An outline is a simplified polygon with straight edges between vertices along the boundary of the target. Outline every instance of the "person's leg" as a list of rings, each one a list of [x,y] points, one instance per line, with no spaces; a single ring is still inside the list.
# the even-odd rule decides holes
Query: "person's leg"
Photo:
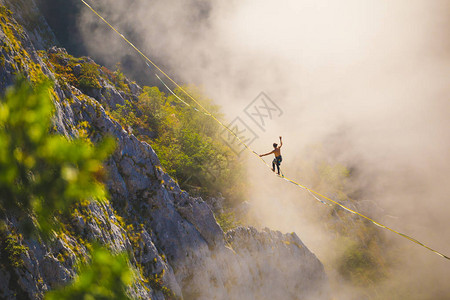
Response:
[[[273,172],[275,172],[275,168],[276,160],[275,158],[272,162],[272,168]]]
[[[280,165],[282,161],[282,157],[280,155],[277,159],[277,166],[278,174],[280,174]]]

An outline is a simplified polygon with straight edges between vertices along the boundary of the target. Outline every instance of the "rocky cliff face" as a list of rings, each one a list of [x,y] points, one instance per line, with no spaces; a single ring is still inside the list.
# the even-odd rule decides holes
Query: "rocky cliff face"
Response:
[[[142,88],[126,80],[128,90],[127,94],[110,82],[104,72],[100,72],[98,86],[86,88],[82,91],[60,77],[57,70],[48,62],[55,58],[63,66],[69,66],[65,50],[56,48],[38,52],[54,40],[50,30],[40,15],[32,0],[1,0],[1,31],[0,91],[11,84],[17,73],[24,73],[34,82],[43,74],[56,82],[54,90],[56,110],[54,121],[56,131],[70,138],[84,134],[95,143],[107,135],[116,137],[118,147],[105,164],[109,173],[107,184],[111,199],[104,203],[93,202],[80,204],[51,242],[44,242],[39,239],[25,239],[20,236],[19,221],[13,214],[6,217],[7,233],[27,249],[21,254],[24,264],[16,267],[8,261],[4,252],[0,254],[0,299],[41,299],[47,290],[63,285],[74,277],[76,261],[88,258],[86,241],[100,241],[115,252],[128,251],[132,265],[137,269],[138,278],[129,291],[130,297],[148,299],[328,299],[327,281],[322,264],[307,248],[295,234],[284,234],[266,229],[260,232],[254,228],[240,228],[224,233],[217,223],[211,210],[201,198],[194,198],[180,189],[177,183],[164,172],[155,153],[150,145],[140,141],[110,117],[105,108],[121,104],[126,100],[135,101]],[[76,73],[85,64],[96,65],[88,58],[80,58],[69,71]],[[37,25],[28,24],[30,14]]]

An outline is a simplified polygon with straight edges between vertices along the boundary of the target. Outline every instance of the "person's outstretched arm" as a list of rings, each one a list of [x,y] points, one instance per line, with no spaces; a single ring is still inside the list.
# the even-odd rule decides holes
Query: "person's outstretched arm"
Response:
[[[281,135],[279,138],[280,138],[280,146],[277,148],[281,148],[283,144]]]
[[[272,154],[273,153],[275,152],[273,151],[270,152],[265,154],[258,155],[260,156],[260,157]]]

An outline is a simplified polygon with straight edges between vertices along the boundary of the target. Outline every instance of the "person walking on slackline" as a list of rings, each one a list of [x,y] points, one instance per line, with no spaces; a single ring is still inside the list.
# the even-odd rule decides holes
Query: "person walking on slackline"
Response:
[[[275,165],[277,168],[277,174],[280,175],[280,165],[282,161],[281,151],[280,150],[283,144],[282,142],[282,138],[280,135],[279,140],[280,138],[280,143],[279,147],[277,143],[275,143],[273,144],[274,150],[265,154],[258,155],[261,157],[272,154],[272,152],[275,156],[275,157],[272,163],[272,169],[274,173],[275,171]]]

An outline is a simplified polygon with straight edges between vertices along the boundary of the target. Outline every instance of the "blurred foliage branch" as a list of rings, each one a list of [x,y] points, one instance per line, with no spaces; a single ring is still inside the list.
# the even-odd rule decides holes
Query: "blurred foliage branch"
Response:
[[[131,284],[133,280],[133,274],[128,265],[128,260],[127,256],[123,254],[115,255],[111,254],[107,249],[103,248],[98,245],[93,245],[91,253],[91,259],[90,264],[79,264],[78,274],[73,282],[69,285],[58,290],[52,291],[47,293],[45,299],[48,300],[54,300],[64,299],[68,300],[89,299],[105,300],[110,299],[120,300],[129,298],[125,292],[127,286]]]
[[[8,89],[0,104],[0,212],[2,216],[11,215],[18,217],[21,223],[27,225],[23,228],[29,232],[37,226],[38,232],[48,237],[52,231],[60,226],[57,215],[67,213],[75,203],[88,199],[106,199],[106,191],[102,182],[104,175],[102,161],[110,155],[114,148],[114,141],[108,137],[96,146],[82,139],[70,141],[62,136],[50,133],[51,120],[54,108],[51,98],[51,86],[49,82],[38,84],[33,88],[25,79],[18,79],[15,85]],[[126,288],[133,280],[133,276],[126,254],[114,255],[104,248],[96,245],[91,250],[91,264],[80,264],[78,276],[69,286],[48,293],[45,299],[128,299]],[[14,268],[20,268],[23,264],[22,256],[29,249],[21,243],[21,236],[8,233],[8,226],[2,221],[1,228],[2,238],[1,247],[8,255],[8,263]]]
[[[38,85],[33,89],[23,78],[17,82],[14,88],[9,88],[0,104],[0,170],[0,209],[10,211],[27,214],[33,211],[37,219],[37,223],[43,233],[47,233],[58,224],[54,216],[55,212],[66,213],[72,204],[84,199],[102,199],[106,197],[106,191],[101,181],[104,174],[102,162],[112,151],[114,147],[114,141],[110,138],[105,139],[95,147],[80,139],[69,141],[65,137],[54,134],[49,134],[51,119],[54,108],[50,96],[50,83]]]

